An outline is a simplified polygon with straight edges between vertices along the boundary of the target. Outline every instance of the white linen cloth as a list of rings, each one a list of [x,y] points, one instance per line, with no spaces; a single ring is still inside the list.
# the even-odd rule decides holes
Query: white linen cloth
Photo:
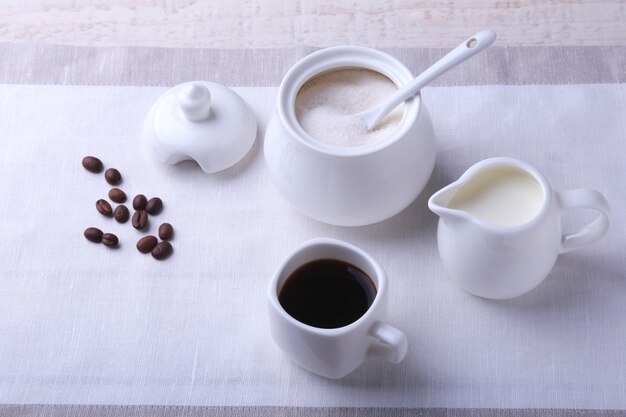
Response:
[[[626,241],[625,226],[626,84],[432,87],[422,91],[436,130],[439,149],[433,176],[421,196],[406,210],[386,222],[359,228],[334,227],[311,220],[292,209],[270,183],[262,154],[263,133],[275,101],[276,87],[236,88],[258,116],[259,134],[253,150],[233,168],[211,176],[191,162],[169,167],[153,162],[139,142],[142,119],[164,88],[31,85],[0,85],[0,403],[152,404],[437,407],[626,408]],[[426,209],[428,196],[459,177],[473,163],[492,156],[513,156],[535,165],[557,190],[592,186],[606,195],[613,209],[611,230],[601,242],[560,257],[546,282],[524,297],[500,302],[479,299],[457,288],[445,275],[435,247],[437,217]],[[382,264],[389,276],[388,322],[407,333],[409,353],[400,365],[371,361],[343,380],[321,379],[289,362],[270,339],[265,313],[266,288],[274,268],[293,247],[311,237],[339,238],[364,248]],[[135,242],[144,234],[97,213],[94,203],[111,189],[102,176],[84,171],[80,159],[87,155],[99,156],[106,166],[120,169],[124,179],[120,186],[131,198],[138,193],[163,198],[165,211],[149,220],[152,235],[162,221],[172,223],[176,231],[173,257],[161,263],[135,250]],[[82,234],[89,225],[117,234],[122,244],[116,251],[86,241]],[[570,229],[591,219],[591,212],[566,213]]]

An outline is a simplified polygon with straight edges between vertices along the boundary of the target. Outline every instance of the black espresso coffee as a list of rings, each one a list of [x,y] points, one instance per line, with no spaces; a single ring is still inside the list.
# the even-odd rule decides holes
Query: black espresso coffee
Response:
[[[286,280],[279,293],[279,302],[286,312],[299,321],[308,325],[326,329],[343,327],[356,321],[365,313],[374,301],[376,294],[376,287],[371,278],[359,268],[346,262],[330,259],[321,259],[305,264],[292,273]]]

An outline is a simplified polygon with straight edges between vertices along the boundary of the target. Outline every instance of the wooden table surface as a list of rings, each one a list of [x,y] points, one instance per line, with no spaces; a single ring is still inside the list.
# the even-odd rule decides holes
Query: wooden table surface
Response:
[[[499,34],[497,45],[626,45],[626,1],[561,0],[557,1],[525,0],[497,1],[493,0],[447,0],[442,1],[374,0],[355,1],[332,0],[136,0],[5,0],[0,3],[0,43],[35,43],[98,46],[133,45],[137,46],[239,48],[288,47],[298,45],[325,46],[340,44],[362,44],[375,47],[395,46],[406,47],[451,47],[473,33],[485,28],[493,28]]]

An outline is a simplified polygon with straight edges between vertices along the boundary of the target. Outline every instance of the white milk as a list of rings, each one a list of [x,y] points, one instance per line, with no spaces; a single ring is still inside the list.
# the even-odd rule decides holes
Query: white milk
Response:
[[[536,216],[542,207],[544,196],[542,189],[538,182],[525,172],[512,168],[503,167],[491,169],[479,174],[462,187],[451,199],[448,207],[453,209],[462,210],[491,223],[502,226],[514,226],[524,224]]]
[[[354,114],[368,109],[383,101],[397,91],[397,87],[393,82],[383,75],[374,71],[362,69],[340,69],[324,73],[306,82],[300,89],[296,98],[296,114],[298,121],[304,130],[312,137],[321,142],[335,146],[348,147],[356,147],[368,144],[389,137],[402,119],[404,108],[404,103],[398,106],[371,131],[367,130],[365,122]]]

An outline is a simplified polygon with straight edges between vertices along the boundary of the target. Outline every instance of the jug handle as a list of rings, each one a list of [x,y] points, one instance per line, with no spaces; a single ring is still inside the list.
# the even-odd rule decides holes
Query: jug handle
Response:
[[[574,190],[558,191],[557,195],[560,206],[563,209],[587,208],[596,210],[601,214],[587,225],[572,233],[562,235],[561,241],[560,254],[574,250],[591,243],[601,238],[607,233],[610,222],[609,218],[610,210],[607,200],[600,192],[592,189],[572,189]]]

